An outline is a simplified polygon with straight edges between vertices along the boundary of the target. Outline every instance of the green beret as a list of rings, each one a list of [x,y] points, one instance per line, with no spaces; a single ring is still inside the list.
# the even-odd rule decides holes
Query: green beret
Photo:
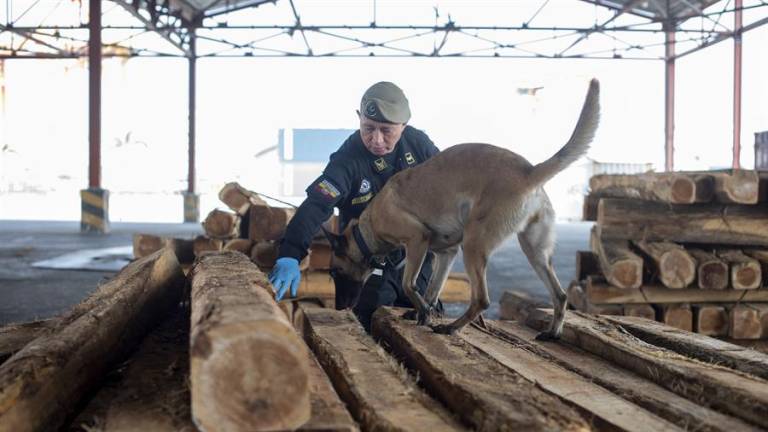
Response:
[[[409,120],[411,115],[408,101],[403,92],[399,87],[390,82],[382,81],[371,86],[364,94],[361,101],[360,111],[365,117],[380,122],[406,124]]]

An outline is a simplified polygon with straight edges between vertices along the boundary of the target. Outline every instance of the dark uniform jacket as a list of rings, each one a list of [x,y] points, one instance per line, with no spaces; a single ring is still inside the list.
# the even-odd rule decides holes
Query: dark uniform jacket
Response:
[[[352,134],[332,156],[322,175],[311,184],[306,190],[308,197],[300,206],[288,226],[279,251],[279,257],[291,257],[301,261],[306,255],[312,239],[322,223],[332,215],[334,206],[340,209],[340,227],[343,229],[351,219],[358,218],[371,200],[381,189],[389,178],[396,173],[421,163],[439,152],[437,148],[425,133],[410,126],[406,126],[393,152],[382,157],[371,154],[364,146],[359,131]]]

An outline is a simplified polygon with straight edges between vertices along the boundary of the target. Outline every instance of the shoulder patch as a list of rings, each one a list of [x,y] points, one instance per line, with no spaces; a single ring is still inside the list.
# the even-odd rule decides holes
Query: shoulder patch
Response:
[[[319,182],[315,185],[314,190],[329,199],[335,199],[340,196],[340,192],[336,186],[332,184],[329,180],[325,179]]]

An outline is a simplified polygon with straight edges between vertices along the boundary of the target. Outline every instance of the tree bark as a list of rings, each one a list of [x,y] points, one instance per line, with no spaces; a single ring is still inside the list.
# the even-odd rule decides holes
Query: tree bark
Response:
[[[219,199],[232,210],[242,216],[248,212],[251,205],[266,205],[266,202],[261,199],[258,195],[242,187],[236,182],[226,183],[219,193]]]
[[[390,308],[379,308],[373,315],[373,336],[387,343],[391,351],[397,354],[409,369],[417,371],[425,388],[472,427],[479,431],[520,430],[556,430],[565,431],[588,430],[589,426],[575,410],[557,398],[544,392],[539,386],[526,380],[517,373],[502,367],[494,360],[476,350],[456,336],[449,338],[437,335],[428,328],[420,327],[402,318],[402,310],[397,311]]]
[[[628,400],[646,409],[686,430],[708,431],[712,432],[755,431],[760,430],[743,421],[720,413],[679,396],[650,381],[643,378],[617,365],[565,343],[540,343],[534,340],[537,332],[518,323],[504,321],[490,322],[486,321],[493,333],[514,342],[521,343],[534,352],[546,354],[554,361],[608,389]]]
[[[291,208],[275,207],[264,205],[253,205],[250,207],[249,228],[248,233],[251,240],[255,242],[266,240],[280,240],[283,236],[286,226],[295,213],[295,210]]]
[[[235,252],[219,252],[205,255],[197,260],[190,273],[191,283],[190,383],[193,420],[203,430],[253,431],[297,428],[310,419],[309,379],[308,353],[305,346],[275,302],[271,287],[264,274],[242,254]]]
[[[62,318],[52,331],[34,340],[0,366],[0,431],[55,430],[85,394],[98,385],[110,366],[126,357],[149,330],[168,314],[181,301],[185,279],[175,255],[167,248],[131,263]]]
[[[597,254],[601,270],[604,276],[609,283],[617,287],[627,289],[632,289],[640,287],[642,283],[643,267],[643,259],[629,249],[629,242],[625,240],[621,240],[607,239],[601,236],[597,230],[592,229],[592,250]]]
[[[768,206],[741,206],[712,204],[692,205],[672,205],[623,199],[601,199],[598,211],[598,229],[604,237],[615,239],[632,239],[650,241],[664,241],[740,245],[768,246]]]
[[[392,358],[387,355],[365,331],[351,312],[306,307],[302,304],[300,314],[304,337],[330,378],[336,390],[354,417],[361,425],[363,430],[380,431],[447,431],[466,430],[441,405],[426,395]]]
[[[655,201],[679,204],[690,204],[696,202],[697,194],[696,188],[697,184],[691,176],[675,173],[648,173],[644,174],[624,175],[597,175],[590,178],[590,193],[603,197],[626,198]]]
[[[223,244],[222,240],[212,239],[201,235],[196,237],[193,241],[193,249],[195,257],[199,257],[206,253],[211,252],[217,252],[222,250]]]
[[[60,320],[56,318],[51,319],[21,323],[15,323],[0,327],[0,364],[17,352],[34,339],[51,331]]]
[[[720,366],[693,360],[673,352],[644,343],[612,324],[607,319],[591,317],[574,312],[567,315],[562,340],[606,359],[619,366],[624,367],[682,396],[695,401],[704,407],[711,407],[725,413],[739,417],[762,428],[768,427],[768,387],[763,379],[752,376]],[[529,316],[526,323],[537,330],[544,330],[548,328],[553,315],[552,310],[536,309]]]

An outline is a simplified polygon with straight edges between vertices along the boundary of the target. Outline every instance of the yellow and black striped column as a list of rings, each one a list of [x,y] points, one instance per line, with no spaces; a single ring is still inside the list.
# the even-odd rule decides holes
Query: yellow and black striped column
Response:
[[[108,205],[109,191],[104,189],[96,188],[88,188],[80,191],[81,201],[81,232],[88,232],[107,233],[109,230],[109,222]]]
[[[196,223],[200,221],[200,213],[199,206],[200,198],[199,194],[192,193],[188,192],[183,192],[184,202],[184,223]]]

